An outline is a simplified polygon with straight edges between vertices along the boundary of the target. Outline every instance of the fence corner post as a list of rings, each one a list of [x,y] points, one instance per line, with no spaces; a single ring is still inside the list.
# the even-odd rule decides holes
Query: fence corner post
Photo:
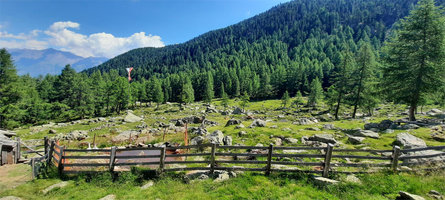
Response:
[[[16,152],[15,163],[19,163],[21,156],[21,151],[20,153],[21,146],[21,142],[20,137],[17,137],[16,140],[17,141]]]
[[[54,148],[55,142],[56,141],[52,140],[50,145],[49,150],[47,161],[47,165],[48,167],[51,163],[53,155]]]
[[[160,152],[160,172],[162,173],[164,170],[165,166],[164,162],[165,164],[165,158],[166,148],[167,147],[163,146]]]
[[[60,154],[59,158],[58,167],[59,175],[61,176],[63,172],[64,164],[64,152],[65,146],[62,147],[58,150],[60,150]]]
[[[36,177],[35,161],[35,158],[31,158],[31,162],[32,172],[32,179],[35,179]]]
[[[210,174],[213,174],[214,173],[215,163],[215,156],[216,152],[215,154],[216,150],[216,143],[212,143],[211,150],[210,170]]]
[[[48,153],[48,137],[46,136],[44,136],[44,152],[45,150],[44,154],[47,155]]]
[[[332,156],[333,149],[334,145],[329,143],[328,142],[327,150],[326,148],[326,153],[324,163],[323,173],[323,177],[327,178],[329,174],[330,164]]]
[[[114,172],[115,160],[116,155],[116,151],[117,147],[115,146],[114,145],[111,149],[110,155],[110,159],[109,168],[110,172]]]
[[[400,147],[398,146],[394,146],[393,148],[393,152],[391,158],[391,167],[393,171],[393,172],[397,172],[398,162],[400,154]]]
[[[266,175],[269,176],[271,172],[271,164],[272,156],[273,148],[273,144],[270,144],[268,150],[267,164],[266,167]]]

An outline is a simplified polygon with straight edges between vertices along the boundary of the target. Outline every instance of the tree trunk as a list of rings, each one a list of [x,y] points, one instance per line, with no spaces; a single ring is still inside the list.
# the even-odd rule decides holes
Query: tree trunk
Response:
[[[338,120],[338,114],[341,102],[342,97],[341,92],[338,97],[337,104],[335,112],[335,119]]]
[[[415,114],[416,109],[416,105],[415,103],[411,103],[409,110],[409,121],[416,121]]]

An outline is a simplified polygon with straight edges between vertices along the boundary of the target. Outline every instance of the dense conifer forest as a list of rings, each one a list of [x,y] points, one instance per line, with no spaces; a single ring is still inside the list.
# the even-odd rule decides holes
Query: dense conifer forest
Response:
[[[277,6],[266,12],[229,27],[209,32],[182,44],[172,45],[161,48],[145,48],[135,49],[114,58],[98,66],[79,73],[67,65],[59,75],[49,75],[35,79],[29,76],[18,76],[9,53],[4,49],[0,51],[0,128],[14,128],[22,125],[44,123],[50,120],[63,121],[118,113],[139,102],[165,103],[170,102],[189,103],[195,101],[209,102],[215,98],[237,98],[255,100],[282,98],[285,104],[289,96],[308,96],[308,106],[315,107],[324,98],[337,119],[340,107],[346,104],[354,107],[353,116],[360,110],[371,115],[373,108],[383,100],[409,104],[415,110],[417,105],[445,103],[445,94],[443,70],[444,56],[443,11],[433,5],[444,5],[444,0],[422,0],[423,4],[413,11],[417,0],[296,0]],[[421,24],[418,18],[424,10],[430,21],[423,27],[432,39],[422,47],[412,46],[410,51],[401,43],[422,42],[422,37],[406,33],[422,31],[422,27],[417,27],[412,24]],[[419,60],[428,64],[404,73],[401,69]],[[435,75],[433,79],[427,75],[411,81],[402,77],[412,77],[424,70]],[[125,67],[134,67],[131,83],[126,76]],[[418,80],[426,80],[414,93],[407,90],[417,87]],[[429,56],[415,55],[413,49],[425,51]],[[412,17],[402,20],[411,12]],[[402,72],[394,75],[394,70]]]

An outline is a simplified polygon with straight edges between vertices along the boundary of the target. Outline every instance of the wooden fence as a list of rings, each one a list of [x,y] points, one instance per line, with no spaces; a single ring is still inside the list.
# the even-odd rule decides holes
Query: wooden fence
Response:
[[[397,172],[406,170],[402,166],[416,167],[425,166],[426,162],[408,162],[414,159],[440,158],[428,163],[430,168],[421,168],[426,170],[431,169],[437,169],[445,163],[445,151],[445,146],[437,146],[422,148],[401,150],[398,146],[394,146],[392,150],[337,149],[329,143],[326,147],[315,147],[301,146],[295,147],[273,146],[221,146],[214,144],[193,145],[189,146],[134,148],[122,148],[112,147],[108,149],[71,149],[60,146],[58,142],[45,140],[45,156],[41,157],[39,161],[46,161],[47,165],[54,164],[58,169],[60,174],[72,174],[122,171],[131,166],[149,166],[158,172],[177,171],[206,170],[212,173],[216,170],[241,171],[262,171],[267,175],[273,172],[299,172],[320,174],[325,177],[332,173],[367,173],[387,169]],[[429,155],[414,155],[406,154],[428,150],[443,150]],[[147,155],[147,151],[153,153]],[[34,159],[33,163],[38,161]]]

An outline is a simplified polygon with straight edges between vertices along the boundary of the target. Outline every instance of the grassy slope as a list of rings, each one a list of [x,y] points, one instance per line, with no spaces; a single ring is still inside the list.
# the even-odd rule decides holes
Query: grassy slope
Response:
[[[0,194],[0,196],[13,195],[23,197],[27,199],[81,199],[97,199],[110,194],[116,194],[119,199],[261,199],[388,199],[394,199],[400,189],[424,196],[431,188],[445,194],[445,176],[443,172],[428,175],[410,174],[393,175],[381,174],[365,175],[361,177],[363,185],[350,184],[324,188],[318,188],[311,183],[306,176],[300,176],[288,177],[275,174],[269,177],[247,173],[239,177],[220,183],[213,183],[209,180],[187,184],[171,176],[156,182],[155,186],[145,191],[138,189],[142,182],[134,181],[134,175],[126,175],[119,181],[112,183],[109,177],[102,177],[92,182],[86,182],[84,178],[70,180],[71,187],[64,188],[44,195],[38,192],[60,180],[56,178],[39,179]],[[300,117],[309,117],[310,113],[298,113],[297,116],[285,115],[286,122],[278,121],[277,116],[284,113],[280,108],[281,100],[269,100],[250,103],[248,110],[262,111],[266,114],[256,114],[255,117],[268,119],[267,127],[251,129],[235,129],[235,126],[225,127],[225,124],[230,117],[217,113],[207,114],[207,119],[218,122],[218,126],[208,128],[209,132],[220,129],[226,135],[232,135],[234,144],[239,143],[247,145],[254,145],[258,143],[269,144],[271,135],[280,135],[299,139],[303,136],[308,136],[318,133],[329,133],[338,135],[337,139],[343,143],[342,148],[360,148],[347,142],[347,138],[339,131],[332,130],[310,131],[304,129],[310,127],[317,127],[321,128],[323,124],[329,123],[344,129],[363,128],[365,122],[378,122],[384,119],[399,119],[406,116],[396,114],[407,110],[404,106],[396,105],[386,105],[373,117],[368,119],[342,120],[302,126],[291,123]],[[172,119],[176,119],[192,115],[200,115],[205,108],[201,102],[187,106],[184,111],[178,112],[178,106],[161,105],[159,109],[148,107],[134,110],[136,115],[145,115],[144,122],[150,126],[158,121],[168,123]],[[414,130],[404,131],[398,130],[390,134],[381,134],[381,139],[365,139],[365,146],[375,149],[391,149],[395,136],[401,132],[409,132],[425,140],[428,145],[445,145],[430,138],[431,130],[426,127]],[[141,122],[124,124],[118,123],[115,127],[89,132],[90,137],[85,141],[92,142],[94,133],[97,134],[98,146],[102,147],[113,146],[109,141],[117,133],[114,129],[125,130],[137,130],[136,126]],[[55,128],[58,133],[67,133],[73,130],[89,130],[105,123],[78,124]],[[48,134],[48,129],[31,135],[29,127],[17,130],[22,139],[39,139]],[[183,132],[173,133],[167,134],[166,141],[183,143]],[[150,135],[149,143],[162,142],[162,134]],[[237,137],[240,130],[248,131],[248,135],[244,137]],[[77,148],[80,142],[62,143]],[[247,127],[253,121],[249,120],[242,123]],[[237,106],[238,102],[231,100],[230,105]],[[291,128],[291,131],[282,131],[283,127]],[[236,115],[231,117],[241,119],[243,115]],[[350,112],[350,109],[345,109],[341,112]],[[216,101],[212,104],[219,105],[220,101]],[[387,113],[393,115],[388,118]],[[276,125],[275,129],[269,126]],[[290,112],[296,109],[286,110]],[[189,126],[199,126],[195,124]],[[168,110],[173,112],[164,112]]]

